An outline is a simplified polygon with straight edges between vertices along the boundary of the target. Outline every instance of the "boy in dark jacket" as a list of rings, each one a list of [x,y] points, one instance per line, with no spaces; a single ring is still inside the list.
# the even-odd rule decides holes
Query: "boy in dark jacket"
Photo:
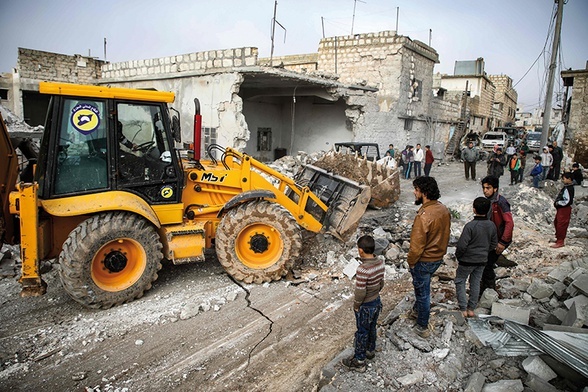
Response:
[[[533,187],[538,188],[539,188],[539,182],[542,178],[543,167],[541,165],[541,157],[539,156],[534,156],[534,158],[535,164],[530,173],[530,174],[533,178]]]
[[[377,320],[382,309],[382,305],[379,294],[384,285],[384,277],[385,269],[384,262],[374,256],[375,246],[375,241],[371,236],[365,235],[358,239],[357,244],[361,263],[358,267],[356,273],[356,280],[354,304],[353,308],[355,313],[357,331],[355,334],[354,349],[354,355],[348,358],[343,359],[342,363],[346,368],[355,370],[361,372],[365,371],[366,367],[365,360],[374,358],[375,354],[377,330]]]
[[[477,306],[480,290],[480,285],[485,266],[488,260],[488,254],[496,248],[498,241],[496,227],[493,222],[489,221],[487,216],[491,206],[491,201],[484,197],[477,197],[473,203],[474,219],[466,224],[458,241],[455,254],[459,264],[457,269],[455,281],[456,291],[459,307],[464,317],[475,317],[474,310]],[[470,286],[469,298],[466,298],[466,282],[469,277],[469,288]]]
[[[564,242],[569,224],[571,215],[571,207],[573,203],[574,193],[574,187],[572,183],[572,173],[566,172],[562,175],[562,179],[564,186],[560,191],[555,200],[554,205],[556,209],[556,214],[554,222],[556,239],[556,243],[550,246],[553,248],[559,248],[564,246]]]

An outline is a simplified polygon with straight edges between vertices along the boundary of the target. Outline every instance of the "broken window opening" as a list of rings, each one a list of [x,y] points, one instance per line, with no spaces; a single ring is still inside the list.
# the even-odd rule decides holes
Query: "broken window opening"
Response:
[[[272,133],[271,128],[258,128],[257,135],[257,151],[271,151],[272,141]]]
[[[0,89],[0,99],[4,100],[8,100],[8,89]]]
[[[405,119],[404,122],[404,130],[409,131],[413,130],[412,129],[413,124],[413,120],[411,119]]]

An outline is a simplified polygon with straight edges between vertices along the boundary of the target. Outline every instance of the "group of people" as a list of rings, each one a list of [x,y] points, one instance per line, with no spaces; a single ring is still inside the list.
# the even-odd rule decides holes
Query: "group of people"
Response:
[[[479,298],[485,289],[496,289],[496,275],[494,270],[499,257],[512,242],[514,223],[509,201],[499,193],[499,177],[489,175],[481,180],[484,197],[478,197],[473,202],[473,219],[465,225],[457,242],[455,254],[458,264],[454,281],[459,308],[464,317],[474,317]],[[430,337],[431,278],[441,264],[449,243],[451,222],[451,215],[447,207],[439,201],[441,193],[434,177],[418,176],[413,181],[415,205],[420,205],[413,222],[407,259],[416,300],[409,316],[416,319],[415,332],[424,339]],[[355,334],[354,355],[342,360],[342,364],[349,369],[364,371],[366,367],[366,360],[375,358],[377,320],[382,309],[382,303],[379,294],[384,285],[385,260],[375,257],[375,241],[371,236],[363,235],[357,243],[361,263],[357,270],[354,303],[353,307],[356,319],[357,330]],[[554,223],[556,237],[552,248],[563,247],[569,223],[574,195],[571,172],[565,172],[562,177],[564,185],[554,201],[556,212]],[[466,284],[469,280],[469,296],[466,290]]]
[[[410,179],[414,169],[414,176],[417,177],[421,176],[423,171],[425,176],[429,176],[434,161],[434,157],[430,145],[426,145],[424,151],[421,147],[421,144],[416,144],[416,148],[411,145],[407,145],[400,155],[399,165],[402,169],[401,176],[406,179]],[[393,149],[393,145],[390,143],[390,149]]]
[[[529,150],[524,141],[517,150],[511,142],[504,153],[500,146],[495,146],[487,160],[487,175],[499,178],[505,174],[506,169],[510,172],[510,185],[514,185],[523,182],[527,157]],[[548,179],[556,181],[560,178],[561,172],[561,163],[563,159],[563,150],[558,146],[557,141],[553,141],[550,145],[544,147],[541,154],[533,155],[534,165],[529,174],[533,177],[532,183],[534,187],[538,188],[541,181]],[[476,163],[479,159],[480,155],[479,151],[474,145],[471,140],[466,147],[462,150],[461,157],[464,164],[465,180],[476,180]],[[572,176],[572,182],[577,185],[581,185],[583,180],[583,175],[578,163],[574,163],[571,170]]]

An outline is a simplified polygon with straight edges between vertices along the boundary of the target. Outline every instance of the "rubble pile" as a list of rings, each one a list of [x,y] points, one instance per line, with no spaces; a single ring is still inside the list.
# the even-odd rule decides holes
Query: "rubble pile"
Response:
[[[20,118],[11,112],[9,109],[2,105],[0,105],[0,112],[4,120],[6,125],[9,132],[42,132],[45,127],[38,125],[40,126],[32,127],[30,126]]]
[[[553,237],[553,220],[555,213],[552,202],[562,185],[549,180],[543,190],[521,185],[501,189],[511,204],[515,221],[515,238],[497,267],[497,291],[486,290],[475,312],[477,318],[465,319],[458,308],[453,280],[457,266],[453,248],[465,223],[472,217],[471,201],[449,201],[448,206],[453,215],[450,247],[443,264],[432,281],[432,334],[430,339],[422,339],[412,330],[415,323],[409,316],[414,300],[410,275],[405,262],[409,246],[411,224],[414,213],[408,211],[407,205],[396,205],[384,211],[368,211],[360,226],[361,234],[373,234],[387,264],[387,287],[405,294],[391,312],[380,316],[379,345],[375,360],[369,361],[366,373],[347,372],[339,363],[341,359],[352,355],[352,347],[347,348],[322,371],[321,391],[350,390],[378,391],[383,389],[408,391],[439,390],[490,391],[579,391],[588,386],[588,376],[580,374],[561,358],[556,360],[533,344],[525,344],[520,337],[505,331],[505,324],[514,321],[541,334],[541,341],[549,338],[553,330],[565,331],[567,340],[577,339],[577,343],[560,343],[561,336],[554,338],[555,343],[583,347],[573,355],[580,358],[586,371],[588,362],[588,274],[586,250],[588,201],[585,192],[577,191],[565,249],[559,250],[550,249],[548,240]],[[350,260],[352,255],[346,252],[337,259],[342,262]]]

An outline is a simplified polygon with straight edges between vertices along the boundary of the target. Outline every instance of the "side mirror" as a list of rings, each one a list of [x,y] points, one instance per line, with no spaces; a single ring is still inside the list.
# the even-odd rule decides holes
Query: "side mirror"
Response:
[[[179,112],[175,109],[171,108],[175,113],[172,117],[171,125],[172,131],[172,136],[174,140],[178,143],[181,143],[181,131],[180,120],[180,116]]]

